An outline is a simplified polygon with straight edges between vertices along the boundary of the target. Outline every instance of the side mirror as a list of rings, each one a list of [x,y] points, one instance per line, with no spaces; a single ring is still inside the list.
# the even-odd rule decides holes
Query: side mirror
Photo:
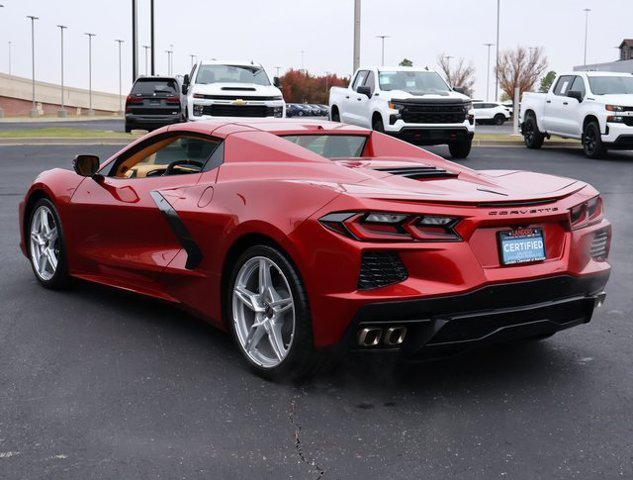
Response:
[[[458,93],[463,94],[464,94],[465,96],[466,92],[464,87],[453,87],[453,90]]]
[[[182,94],[185,95],[187,94],[189,85],[190,83],[190,79],[189,74],[185,74],[183,80],[182,90]]]
[[[281,88],[281,83],[279,77],[275,76],[273,79],[273,85],[278,88]]]
[[[81,154],[77,155],[73,161],[73,166],[74,170],[78,175],[86,177],[92,177],[98,172],[100,165],[99,157],[97,155],[89,154]]]
[[[583,96],[582,92],[574,90],[572,90],[567,93],[568,98],[569,97],[578,100],[578,102],[582,102],[583,100]]]
[[[361,86],[357,87],[357,93],[362,95],[366,95],[368,98],[371,97],[371,91],[370,87],[366,86]]]

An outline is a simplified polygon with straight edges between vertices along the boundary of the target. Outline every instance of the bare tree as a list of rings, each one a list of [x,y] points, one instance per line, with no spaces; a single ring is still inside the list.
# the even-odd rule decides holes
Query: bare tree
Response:
[[[506,50],[500,54],[499,67],[496,72],[500,87],[503,93],[510,99],[514,98],[514,91],[518,86],[520,95],[527,91],[532,91],[540,78],[545,71],[548,65],[548,61],[545,55],[542,47],[528,48],[520,46],[513,50]]]
[[[475,73],[475,69],[471,62],[466,63],[463,58],[459,58],[451,65],[451,58],[445,54],[438,55],[437,61],[448,82],[451,87],[461,87],[464,91],[466,95],[470,96],[474,93]]]

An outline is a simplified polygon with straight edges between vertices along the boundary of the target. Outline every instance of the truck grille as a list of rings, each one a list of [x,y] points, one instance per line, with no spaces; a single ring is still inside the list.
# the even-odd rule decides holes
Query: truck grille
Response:
[[[273,116],[273,109],[263,105],[243,105],[239,106],[233,105],[220,105],[216,104],[214,105],[204,105],[202,114],[205,115],[223,117],[262,117]]]
[[[400,114],[403,121],[407,123],[441,124],[458,123],[463,123],[466,118],[465,104],[461,103],[457,104],[453,103],[424,103],[394,102],[400,109]]]
[[[363,252],[360,275],[358,285],[358,290],[367,290],[386,286],[404,281],[408,276],[407,270],[402,261],[397,253],[388,251]]]

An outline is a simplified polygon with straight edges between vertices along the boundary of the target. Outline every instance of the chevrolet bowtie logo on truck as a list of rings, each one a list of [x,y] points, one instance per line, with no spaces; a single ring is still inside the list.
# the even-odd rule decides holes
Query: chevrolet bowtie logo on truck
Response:
[[[545,208],[521,209],[510,210],[496,211],[490,211],[488,214],[491,216],[522,215],[535,214],[553,213],[560,209],[557,207],[543,207]]]
[[[247,102],[242,99],[235,99],[237,100],[233,101],[233,105],[242,106],[246,104],[246,103]]]

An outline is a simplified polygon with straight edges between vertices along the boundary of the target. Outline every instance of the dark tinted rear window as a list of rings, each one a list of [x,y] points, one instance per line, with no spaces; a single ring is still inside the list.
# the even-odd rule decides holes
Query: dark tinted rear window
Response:
[[[317,154],[328,158],[351,157],[358,157],[362,156],[367,137],[358,135],[334,135],[324,134],[322,135],[314,134],[287,135],[282,137],[307,149],[312,151]]]
[[[150,95],[155,93],[160,94],[162,93],[167,94],[177,94],[177,86],[175,81],[171,80],[138,80],[134,85],[131,93],[136,94]]]

